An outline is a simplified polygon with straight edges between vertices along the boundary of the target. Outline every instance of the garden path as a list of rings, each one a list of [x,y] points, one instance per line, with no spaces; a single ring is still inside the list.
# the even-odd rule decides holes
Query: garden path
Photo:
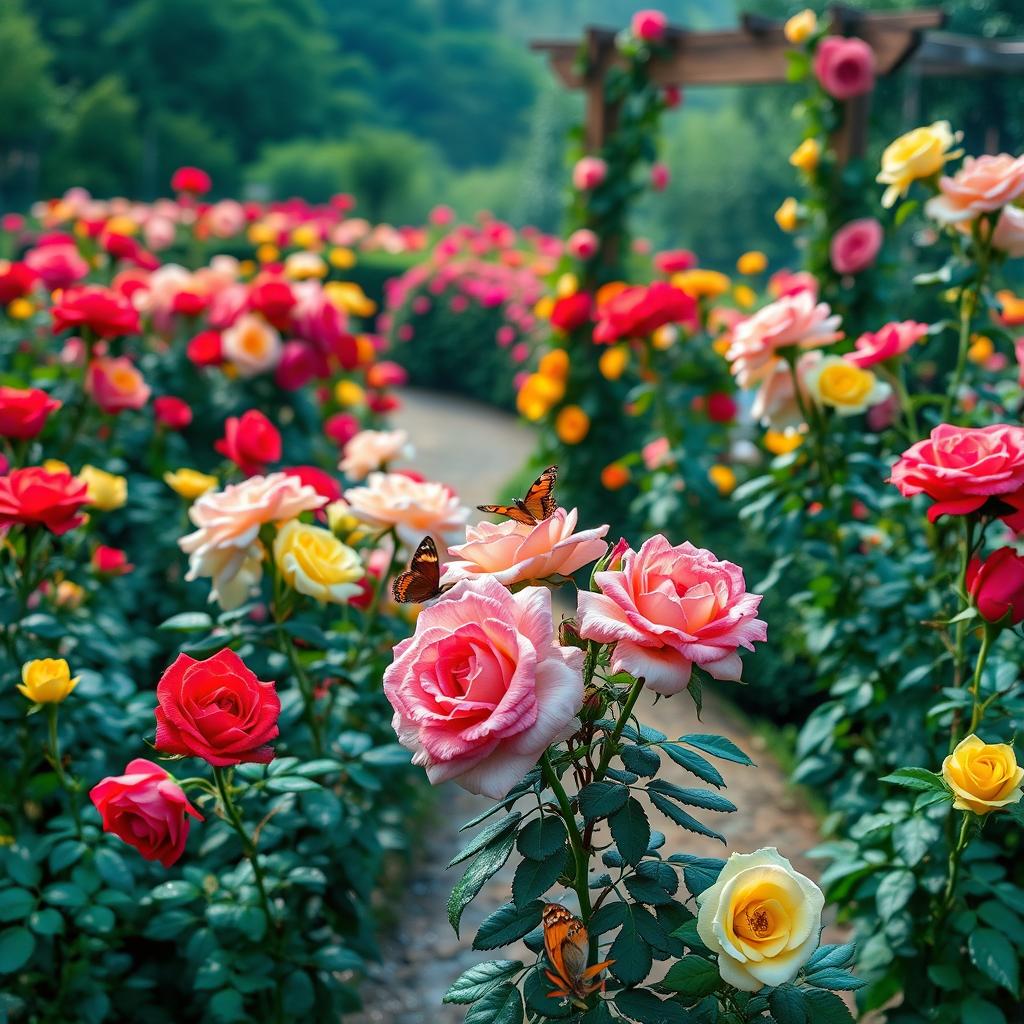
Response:
[[[464,1018],[465,1008],[441,1005],[441,998],[451,981],[472,964],[494,955],[472,951],[471,940],[482,918],[508,900],[515,857],[490,882],[464,914],[461,938],[455,937],[445,917],[448,894],[463,868],[446,869],[447,862],[466,840],[457,828],[489,803],[452,785],[444,787],[428,828],[425,846],[406,884],[394,934],[385,940],[382,963],[371,967],[363,995],[367,1010],[353,1019],[358,1024],[459,1024]],[[706,691],[702,721],[698,724],[689,697],[661,701],[654,711],[641,700],[637,710],[640,717],[673,736],[695,731],[718,733],[732,739],[760,765],[756,770],[718,761],[738,814],[710,814],[732,850],[744,852],[774,845],[800,869],[816,879],[821,867],[801,855],[819,842],[815,817],[797,793],[788,787],[785,775],[760,738],[717,695]],[[451,484],[468,504],[494,499],[507,481],[526,461],[534,445],[532,431],[507,413],[453,396],[411,391],[402,395],[404,406],[392,419],[415,439],[417,471]],[[667,848],[708,856],[723,856],[721,843],[683,831],[664,818],[651,824],[667,835]],[[663,777],[685,786],[695,781],[671,762],[666,762]]]

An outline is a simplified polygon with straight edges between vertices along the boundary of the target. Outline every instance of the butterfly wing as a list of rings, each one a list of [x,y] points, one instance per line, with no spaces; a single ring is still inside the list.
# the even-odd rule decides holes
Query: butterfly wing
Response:
[[[543,472],[531,486],[522,502],[523,508],[538,522],[548,518],[553,514],[557,507],[557,501],[554,495],[554,490],[558,469],[555,464],[546,468]]]
[[[516,505],[482,505],[477,506],[478,510],[490,514],[495,514],[504,516],[517,522],[529,525],[534,525],[538,521],[531,513]]]
[[[419,544],[412,558],[409,568],[396,576],[392,584],[392,594],[397,603],[422,603],[440,594],[440,573],[438,552],[433,538],[428,535]]]
[[[566,974],[563,951],[571,926],[579,921],[564,907],[558,904],[547,904],[544,908],[542,915],[544,945],[547,958],[553,970],[549,974],[562,988],[571,989],[571,981]]]

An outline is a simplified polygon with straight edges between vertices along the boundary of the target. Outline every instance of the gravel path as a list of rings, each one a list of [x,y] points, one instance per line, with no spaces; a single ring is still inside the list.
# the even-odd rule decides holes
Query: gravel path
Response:
[[[459,826],[490,803],[449,785],[440,792],[422,853],[404,889],[399,928],[384,942],[384,962],[371,968],[364,994],[366,1011],[351,1019],[357,1024],[461,1024],[466,1009],[441,1005],[441,997],[452,980],[474,963],[499,955],[518,956],[515,952],[476,953],[469,947],[477,927],[486,915],[508,900],[516,856],[492,879],[464,915],[461,940],[454,935],[446,919],[447,897],[464,866],[446,872],[446,864],[467,838],[458,834]],[[733,740],[759,764],[756,770],[717,761],[727,784],[727,795],[740,809],[734,814],[705,813],[706,820],[728,839],[728,851],[747,852],[765,846],[777,846],[799,869],[816,879],[820,867],[802,854],[819,842],[815,817],[789,787],[781,768],[718,694],[706,690],[702,720],[698,723],[692,702],[686,694],[651,705],[644,697],[637,706],[638,717],[674,737],[689,732],[719,733]],[[504,413],[454,397],[409,391],[395,423],[408,430],[417,447],[416,468],[429,477],[452,484],[468,505],[497,498],[504,483],[524,465],[532,448],[532,431]],[[667,836],[666,848],[706,856],[727,856],[720,843],[685,831],[655,813],[651,823]],[[685,786],[697,782],[665,757],[662,777]],[[729,694],[742,703],[742,689],[732,689]]]

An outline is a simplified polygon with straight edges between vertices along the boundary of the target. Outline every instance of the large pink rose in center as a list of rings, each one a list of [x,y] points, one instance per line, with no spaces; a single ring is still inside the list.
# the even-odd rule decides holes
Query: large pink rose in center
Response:
[[[548,745],[573,733],[583,699],[582,650],[556,646],[550,591],[532,587],[513,595],[492,577],[458,583],[445,597],[423,610],[417,620],[415,634],[396,646],[394,660],[384,674],[384,691],[395,710],[393,725],[402,744],[415,752],[414,763],[424,766],[432,784],[453,780],[471,792],[499,800],[533,768]]]
[[[743,569],[687,542],[673,548],[662,534],[646,540],[638,552],[626,551],[620,570],[599,572],[594,576],[601,593],[582,592],[579,596],[579,632],[582,637],[604,643],[615,643],[611,665],[612,671],[624,671],[645,679],[646,686],[658,693],[673,695],[687,687],[694,663],[718,680],[739,680],[742,668],[738,647],[753,650],[753,642],[766,640],[766,623],[755,616],[762,596],[746,593]]]

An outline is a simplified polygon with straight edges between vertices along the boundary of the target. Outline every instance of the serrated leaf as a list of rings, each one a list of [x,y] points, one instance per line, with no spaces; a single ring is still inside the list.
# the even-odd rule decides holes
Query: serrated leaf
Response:
[[[454,888],[448,902],[448,918],[453,928],[458,936],[462,913],[490,877],[502,867],[510,855],[515,844],[515,833],[511,832],[506,834],[496,842],[479,853]]]
[[[688,955],[672,965],[662,983],[663,987],[683,995],[685,1001],[693,1002],[715,991],[722,982],[716,964],[701,957]]]
[[[807,972],[805,978],[807,984],[821,989],[845,991],[852,991],[863,987],[866,983],[850,972],[837,968],[829,967],[824,969]]]
[[[842,998],[831,992],[807,988],[804,992],[804,998],[809,1011],[811,1024],[853,1024],[854,1019]]]
[[[971,933],[968,939],[968,948],[972,963],[990,979],[1017,997],[1019,988],[1019,965],[1017,953],[1003,935],[991,928],[979,928]]]
[[[520,830],[517,845],[519,852],[524,856],[536,860],[545,860],[557,850],[563,847],[566,841],[565,826],[561,818],[555,815],[547,815],[532,820]]]
[[[627,1018],[640,1024],[684,1024],[689,1019],[687,1013],[682,1006],[675,1002],[661,1000],[651,992],[643,989],[626,989],[616,994],[614,998],[616,1009]]]
[[[664,780],[656,780],[648,785],[648,789],[655,790],[680,802],[692,806],[723,812],[734,812],[738,809],[731,801],[717,793],[708,790],[677,786]]]
[[[501,985],[489,993],[482,999],[471,1006],[465,1018],[465,1024],[522,1024],[525,1012],[521,995],[518,989],[510,985]]]
[[[853,962],[856,955],[856,945],[852,943],[840,944],[822,945],[809,957],[804,969],[808,971],[831,967],[846,968]]]
[[[579,804],[581,812],[587,820],[595,820],[610,816],[619,810],[627,801],[629,794],[628,789],[620,784],[602,781],[592,783],[584,787],[579,794]]]
[[[609,949],[608,958],[614,961],[609,969],[611,974],[624,985],[629,986],[638,984],[645,979],[651,970],[652,960],[650,948],[640,935],[631,908],[627,907],[621,930]]]
[[[609,825],[612,837],[620,854],[627,863],[635,865],[641,860],[648,848],[650,841],[650,826],[644,809],[637,799],[629,797],[623,806],[609,818]]]
[[[768,1000],[773,1019],[779,1024],[807,1024],[808,1011],[802,991],[791,984],[783,984],[773,989],[768,996]]]
[[[880,782],[886,782],[906,788],[917,790],[940,790],[944,792],[948,792],[941,775],[923,768],[905,767],[897,770],[881,778]]]
[[[656,774],[660,766],[661,762],[656,749],[652,747],[630,746],[624,746],[620,752],[620,757],[625,767],[638,776],[645,777],[650,777]]]
[[[906,869],[899,869],[888,874],[881,880],[876,893],[876,903],[879,914],[883,921],[887,921],[906,906],[916,887],[916,881],[912,872]]]
[[[514,903],[518,906],[523,906],[547,892],[567,868],[567,857],[565,849],[560,849],[543,861],[526,858],[520,863],[515,872],[512,887]]]
[[[656,792],[649,792],[649,798],[654,806],[678,825],[694,833],[718,840],[725,845],[727,840],[721,834],[700,822],[700,821],[683,810],[666,797]]]
[[[464,1004],[473,1003],[481,999],[500,985],[523,969],[522,961],[502,960],[494,960],[473,966],[464,972],[449,988],[441,1001],[445,1003]]]
[[[501,838],[517,825],[522,816],[520,812],[517,811],[483,829],[475,836],[470,841],[447,865],[450,868],[472,857],[493,842]]]
[[[695,752],[672,743],[665,743],[662,748],[674,762],[702,780],[719,788],[724,787],[725,783],[721,773],[707,760]]]
[[[543,903],[537,900],[522,907],[518,907],[513,903],[504,904],[485,918],[479,928],[473,943],[473,949],[484,950],[498,948],[509,944],[526,935],[540,924],[543,907]]]
[[[724,760],[746,766],[753,766],[754,762],[734,743],[725,737],[713,734],[688,734],[679,738],[678,742],[683,743]]]

